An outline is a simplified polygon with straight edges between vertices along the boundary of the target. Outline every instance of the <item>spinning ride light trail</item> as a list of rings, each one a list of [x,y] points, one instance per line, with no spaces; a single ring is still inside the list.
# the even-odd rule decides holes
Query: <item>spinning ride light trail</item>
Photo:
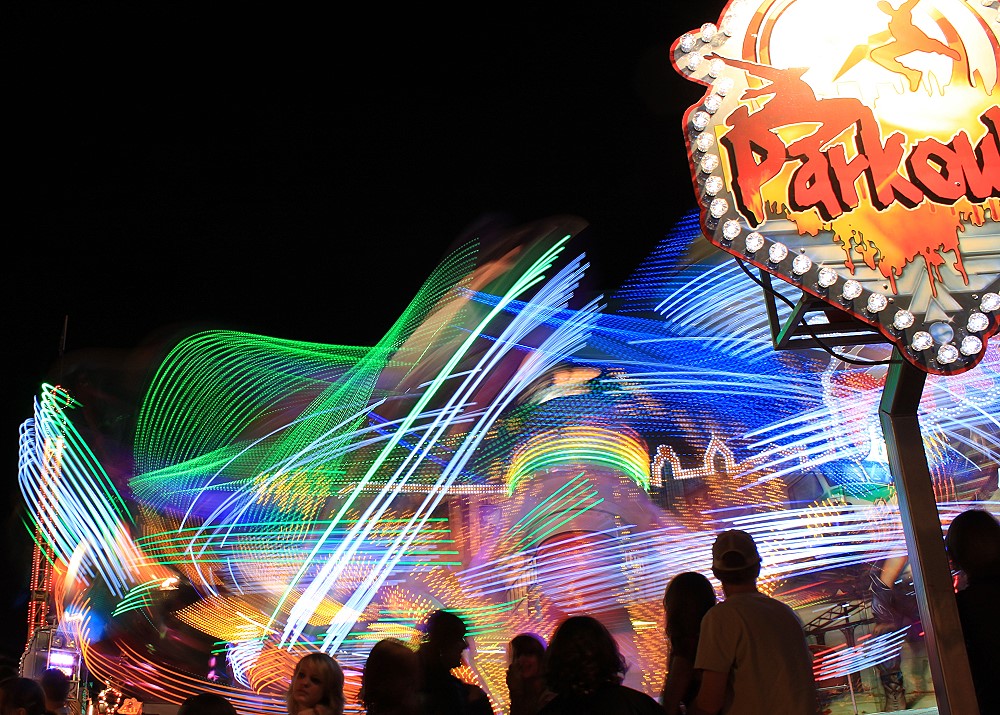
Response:
[[[771,351],[756,286],[740,271],[712,261],[679,261],[693,228],[671,233],[608,304],[601,299],[573,304],[586,261],[562,256],[583,222],[559,217],[515,232],[516,242],[461,246],[423,286],[412,305],[374,348],[324,345],[222,331],[201,332],[179,341],[156,367],[140,408],[133,446],[134,472],[104,469],[104,457],[75,427],[74,416],[100,406],[46,385],[20,435],[20,484],[34,520],[53,548],[59,620],[78,630],[88,667],[96,677],[137,694],[177,702],[195,690],[218,689],[246,712],[280,713],[287,680],[298,657],[314,650],[331,651],[345,667],[350,700],[369,648],[387,634],[414,643],[422,620],[433,608],[454,608],[471,623],[470,662],[461,674],[483,686],[499,710],[506,699],[504,645],[515,632],[529,629],[548,637],[562,615],[583,610],[605,614],[633,662],[633,679],[651,693],[662,683],[662,591],[675,572],[704,569],[715,532],[734,525],[753,532],[766,558],[762,584],[804,613],[850,597],[859,572],[905,550],[892,490],[878,442],[876,395],[885,373],[878,367],[853,365],[815,348],[789,358]],[[947,519],[974,502],[994,511],[1000,389],[998,352],[992,346],[977,367],[928,392],[927,442]],[[816,666],[824,676],[864,665],[899,642],[885,637],[833,649]],[[214,656],[224,662],[220,681],[195,676]],[[710,289],[715,300],[690,302]]]

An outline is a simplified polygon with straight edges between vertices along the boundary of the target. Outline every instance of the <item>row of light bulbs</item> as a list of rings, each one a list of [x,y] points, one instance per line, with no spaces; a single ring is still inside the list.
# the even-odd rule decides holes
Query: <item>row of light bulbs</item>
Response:
[[[708,128],[712,117],[722,106],[724,98],[734,85],[732,79],[720,76],[726,67],[724,61],[717,57],[710,60],[706,73],[713,80],[712,91],[704,100],[700,109],[691,114],[690,121],[694,136],[693,144],[698,168],[703,180],[702,186],[708,200],[708,213],[715,220],[721,220],[729,211],[729,202],[719,195],[726,184],[716,172],[720,163],[719,155],[710,152],[716,145],[715,134]],[[957,346],[952,342],[956,331],[945,322],[934,323],[929,330],[917,330],[910,338],[909,347],[916,352],[926,351],[939,344],[935,360],[942,365],[954,363],[962,356],[971,357],[981,353],[984,346],[980,333],[989,327],[990,319],[987,314],[1000,309],[1000,295],[990,291],[980,297],[979,310],[970,313],[965,328],[966,334]],[[698,33],[687,33],[678,40],[678,49],[686,54],[683,64],[690,73],[702,69],[706,59],[698,45],[710,45],[720,34],[719,28],[711,23],[705,23]],[[864,310],[873,317],[888,308],[892,300],[881,292],[871,292]],[[724,221],[721,227],[722,241],[728,245],[743,233],[743,226],[738,219],[731,218]],[[909,310],[898,309],[892,319],[890,329],[901,332],[913,326],[916,318]],[[864,293],[861,283],[849,278],[842,284],[841,301],[850,304]],[[752,231],[744,237],[745,252],[752,257],[765,247],[766,240],[760,232]],[[839,274],[831,267],[820,267],[815,281],[820,288],[828,290],[839,281]],[[801,278],[813,268],[813,261],[802,252],[792,259],[792,275]],[[789,250],[783,243],[773,242],[768,248],[768,264],[777,265],[788,257]],[[722,35],[732,34],[724,30]]]

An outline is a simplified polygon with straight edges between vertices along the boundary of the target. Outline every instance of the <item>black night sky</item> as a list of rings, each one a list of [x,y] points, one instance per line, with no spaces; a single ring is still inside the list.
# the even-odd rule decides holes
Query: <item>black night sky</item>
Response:
[[[8,26],[9,130],[8,205],[12,211],[4,282],[9,378],[4,384],[7,492],[4,654],[18,657],[24,645],[30,542],[16,481],[18,434],[41,383],[67,380],[66,365],[128,371],[135,351],[165,336],[222,328],[317,342],[371,344],[383,334],[465,228],[486,216],[500,216],[515,225],[558,214],[576,214],[591,223],[585,238],[592,285],[611,292],[694,203],[681,128],[682,113],[702,92],[672,71],[668,48],[681,33],[718,20],[724,3],[636,0],[627,2],[349,4],[163,3],[21,3]]]

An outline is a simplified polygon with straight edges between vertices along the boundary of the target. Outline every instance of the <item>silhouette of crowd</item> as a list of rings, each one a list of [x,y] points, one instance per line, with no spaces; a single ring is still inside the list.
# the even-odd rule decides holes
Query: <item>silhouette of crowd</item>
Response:
[[[464,653],[476,644],[466,620],[456,612],[440,608],[427,614],[418,645],[387,636],[372,646],[363,665],[357,701],[350,704],[368,715],[583,715],[716,715],[729,713],[815,715],[820,711],[811,655],[802,622],[788,605],[757,590],[762,560],[752,535],[739,529],[720,532],[713,543],[710,567],[725,597],[720,601],[711,580],[698,571],[675,573],[662,595],[667,675],[657,699],[624,684],[629,667],[610,629],[595,615],[576,614],[565,617],[556,626],[549,642],[536,633],[520,632],[507,643],[506,702],[492,700],[464,662]],[[1000,712],[989,666],[1000,635],[991,611],[1000,596],[1000,521],[982,509],[971,509],[954,518],[944,542],[956,573],[956,598],[972,674],[982,712]],[[334,655],[314,651],[297,659],[286,692],[287,715],[343,715],[345,711],[345,673]],[[48,669],[36,679],[20,676],[15,667],[0,665],[0,715],[80,715],[79,703],[72,702],[70,677],[60,669]],[[192,695],[179,705],[178,715],[237,715],[237,708],[225,696],[208,691]]]

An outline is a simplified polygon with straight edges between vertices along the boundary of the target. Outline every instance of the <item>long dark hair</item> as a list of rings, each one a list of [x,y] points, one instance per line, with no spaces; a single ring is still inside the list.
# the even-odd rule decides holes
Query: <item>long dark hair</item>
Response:
[[[574,616],[566,619],[558,626],[546,650],[545,661],[549,688],[558,695],[575,696],[588,696],[609,685],[620,685],[627,671],[627,665],[612,634],[601,622],[591,616]]]
[[[363,669],[359,700],[370,715],[384,712],[401,713],[416,712],[419,706],[420,672],[420,663],[416,653],[400,640],[391,637],[380,640],[372,647]]]
[[[682,572],[672,577],[665,590],[663,600],[666,621],[665,630],[668,641],[672,649],[688,650],[697,643],[701,621],[705,614],[717,601],[714,588],[708,578],[698,572]],[[693,658],[694,652],[686,655]]]

